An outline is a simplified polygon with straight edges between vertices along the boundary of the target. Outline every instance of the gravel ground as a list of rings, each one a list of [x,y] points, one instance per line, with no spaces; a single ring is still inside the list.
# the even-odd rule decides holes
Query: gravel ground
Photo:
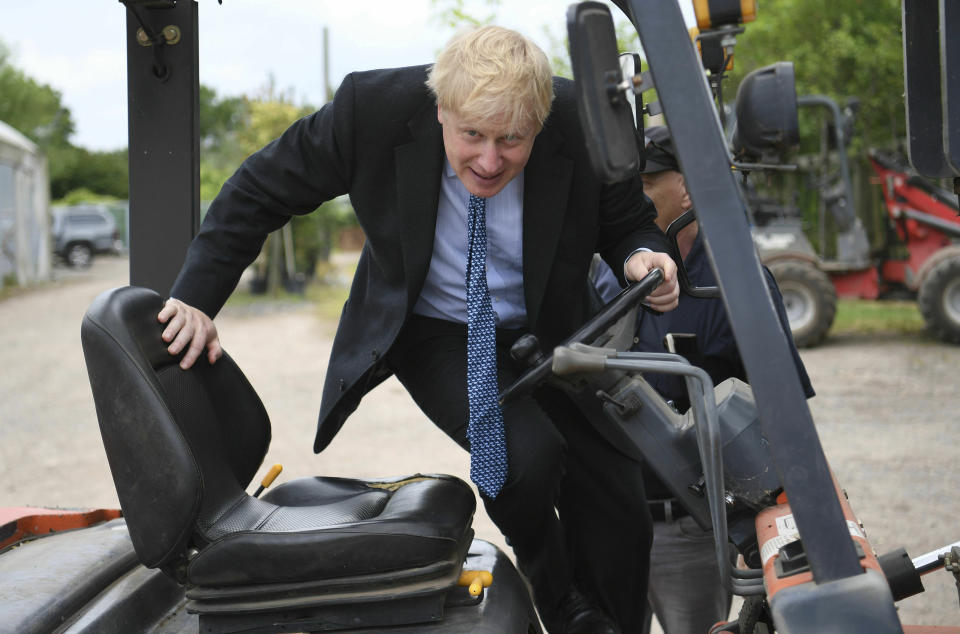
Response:
[[[954,421],[960,402],[955,373],[960,366],[960,349],[920,338],[833,336],[826,345],[801,353],[818,395],[809,402],[824,449],[875,549],[881,553],[903,545],[913,557],[960,539],[956,502],[960,471],[955,448],[959,434]],[[85,309],[101,290],[126,283],[127,259],[100,257],[89,271],[77,273],[57,268],[55,282],[0,299],[0,358],[0,507],[22,505],[68,507],[117,506],[117,500],[101,444],[79,341],[79,325]],[[390,379],[369,395],[327,451],[315,456],[311,450],[323,379],[335,325],[316,318],[308,306],[277,309],[229,308],[217,319],[222,341],[259,392],[274,424],[274,439],[266,463],[282,462],[285,468],[280,480],[319,474],[376,478],[417,472],[447,472],[468,480],[468,457],[425,420],[396,381]],[[930,625],[956,625],[960,620],[956,587],[950,574],[939,572],[925,578],[927,592],[900,605],[903,622]],[[480,509],[474,525],[478,536],[506,548],[500,535]]]

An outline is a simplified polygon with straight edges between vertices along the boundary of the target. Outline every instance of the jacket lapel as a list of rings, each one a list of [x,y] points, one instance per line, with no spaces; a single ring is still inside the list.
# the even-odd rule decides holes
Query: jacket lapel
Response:
[[[573,169],[573,161],[559,153],[564,138],[558,130],[550,126],[548,122],[537,138],[524,172],[523,229],[523,261],[524,289],[528,322],[532,329],[537,321],[549,274],[555,257],[567,207]]]
[[[436,224],[443,159],[442,132],[437,119],[436,106],[431,99],[427,99],[423,108],[407,123],[413,140],[395,147],[396,172],[401,233],[400,237],[405,278],[408,295],[408,311],[416,300],[426,276],[431,256]]]

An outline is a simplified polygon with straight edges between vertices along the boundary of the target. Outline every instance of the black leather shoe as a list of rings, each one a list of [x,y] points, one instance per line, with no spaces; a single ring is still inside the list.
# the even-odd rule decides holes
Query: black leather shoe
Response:
[[[572,589],[563,599],[558,607],[556,616],[562,634],[620,634],[619,629],[603,611],[576,589]]]

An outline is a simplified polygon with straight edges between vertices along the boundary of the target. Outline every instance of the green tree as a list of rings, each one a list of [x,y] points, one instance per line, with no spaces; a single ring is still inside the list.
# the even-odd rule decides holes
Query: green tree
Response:
[[[849,96],[859,98],[861,103],[854,149],[890,145],[905,136],[902,47],[899,0],[768,0],[760,6],[756,21],[747,25],[745,34],[739,36],[735,57],[736,66],[731,83],[734,89],[747,72],[781,60],[793,61],[798,94],[824,94],[843,104]]]
[[[96,196],[106,196],[119,199],[129,198],[128,175],[128,154],[126,149],[111,151],[93,151],[67,144],[53,146],[47,149],[51,194],[53,200],[60,199],[75,191],[87,191]]]
[[[290,94],[279,91],[272,77],[258,95],[231,100],[218,100],[212,93],[208,105],[220,118],[207,119],[221,122],[221,126],[208,134],[205,129],[204,138],[208,139],[208,149],[201,167],[202,189],[207,193],[215,193],[238,165],[249,156],[283,133],[294,121],[314,112],[315,108],[308,104],[297,105]],[[293,274],[312,279],[319,263],[328,260],[336,237],[341,229],[356,222],[347,199],[337,199],[326,203],[311,213],[293,218],[289,226],[290,236],[277,231],[269,237],[256,266],[260,282],[266,284],[267,291],[272,293],[279,289],[282,279]],[[288,259],[292,259],[295,273],[289,271]],[[288,254],[285,249],[292,244],[292,253]],[[229,106],[217,108],[226,101]]]
[[[92,151],[75,146],[69,141],[74,131],[74,124],[70,111],[62,102],[61,93],[50,86],[38,82],[14,66],[8,49],[0,41],[0,119],[13,127],[35,142],[46,153],[50,178],[51,198],[55,200],[63,198],[71,192],[78,191],[74,198],[88,191],[91,196],[106,196],[123,199],[128,197],[127,150],[107,151]]]
[[[217,150],[221,146],[229,141],[238,125],[242,123],[246,110],[246,103],[243,97],[219,97],[214,88],[201,84],[199,90],[199,112],[200,144],[202,150]]]
[[[501,0],[482,0],[481,4],[486,6],[487,15],[481,17],[475,13],[476,7],[467,7],[468,3],[464,0],[431,0],[431,6],[433,10],[432,20],[439,25],[455,30],[471,26],[480,26],[491,23],[496,19]]]
[[[249,121],[248,101],[241,96],[219,97],[215,89],[201,84],[199,95],[199,103],[201,200],[210,201],[216,196],[223,184],[249,152],[244,152],[237,139],[237,132]]]
[[[244,158],[255,152],[280,135],[296,120],[313,112],[314,108],[308,105],[295,105],[289,96],[278,92],[271,81],[260,95],[245,100],[245,119],[242,126],[236,132],[238,147]]]
[[[866,149],[873,148],[900,151],[906,134],[900,1],[894,0],[768,0],[759,7],[757,18],[738,39],[735,59],[736,67],[727,93],[732,97],[738,84],[748,72],[781,60],[794,62],[797,95],[821,94],[830,97],[842,107],[850,97],[860,101],[848,149],[856,212],[865,225],[875,246],[884,242],[886,225],[884,208],[877,198],[879,191],[869,183],[873,173],[866,159]],[[801,142],[799,155],[789,159],[801,166],[801,171],[753,178],[754,183],[768,190],[766,194],[800,208],[810,239],[823,255],[833,257],[835,228],[829,213],[821,224],[820,215],[821,192],[818,184],[839,174],[835,155],[820,149],[821,136],[827,115],[821,108],[802,108],[799,113]]]
[[[260,95],[244,99],[242,124],[235,131],[236,150],[243,160],[283,133],[293,122],[312,111],[310,106],[296,106],[288,96],[277,91],[272,75]],[[318,229],[317,220],[309,215],[294,217],[287,227],[270,235],[256,264],[258,278],[263,282],[268,293],[275,294],[279,291],[282,280],[296,274],[290,268],[289,262],[292,258],[296,267],[296,257],[299,251],[302,266],[311,266],[310,271],[298,270],[303,274],[310,276],[319,256],[315,255]],[[286,252],[292,241],[294,245],[292,254]],[[292,236],[284,235],[288,231],[292,232]]]
[[[69,144],[69,138],[74,131],[74,124],[70,111],[63,105],[61,93],[48,85],[39,83],[14,66],[8,48],[0,41],[0,121],[4,121],[28,137],[44,149],[57,146],[62,147]]]

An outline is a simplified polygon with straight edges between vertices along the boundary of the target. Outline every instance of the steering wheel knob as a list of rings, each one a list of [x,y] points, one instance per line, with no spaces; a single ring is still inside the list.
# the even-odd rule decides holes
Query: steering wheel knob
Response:
[[[521,336],[516,341],[511,347],[510,354],[513,359],[527,367],[531,367],[543,360],[544,356],[536,336],[528,333]]]

